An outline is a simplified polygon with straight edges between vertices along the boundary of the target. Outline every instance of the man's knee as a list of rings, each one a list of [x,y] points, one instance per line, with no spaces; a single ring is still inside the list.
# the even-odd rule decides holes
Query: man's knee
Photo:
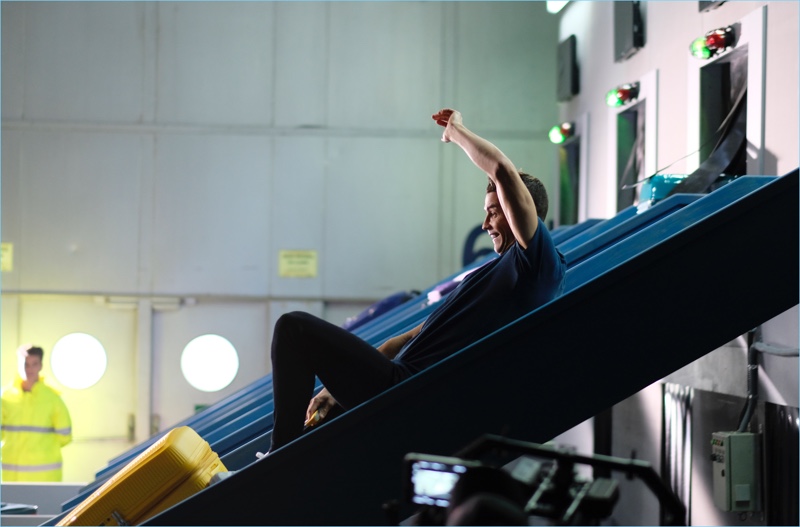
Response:
[[[317,318],[312,315],[301,311],[295,311],[281,315],[276,322],[273,333],[273,342],[271,352],[273,360],[279,355],[288,351],[289,347],[286,343],[296,344],[310,326],[311,320]]]
[[[282,331],[291,330],[291,329],[301,327],[306,324],[309,319],[314,318],[313,316],[305,312],[299,311],[294,311],[281,315],[278,319],[275,325],[274,332],[277,333]]]
[[[303,311],[293,311],[284,314],[279,317],[275,325],[274,332],[275,334],[286,331],[299,331],[303,332],[319,326],[322,319]]]

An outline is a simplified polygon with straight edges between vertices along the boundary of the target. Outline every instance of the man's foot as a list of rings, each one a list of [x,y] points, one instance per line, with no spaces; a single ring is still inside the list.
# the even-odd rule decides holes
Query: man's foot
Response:
[[[268,451],[267,453],[257,452],[255,453],[257,459],[259,460],[264,458],[270,455],[272,453]]]

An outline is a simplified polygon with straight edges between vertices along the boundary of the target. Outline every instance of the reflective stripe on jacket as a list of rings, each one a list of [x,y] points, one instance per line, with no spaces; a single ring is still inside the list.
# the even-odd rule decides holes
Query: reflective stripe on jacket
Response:
[[[62,461],[61,448],[72,440],[71,420],[67,408],[60,396],[54,389],[46,385],[41,379],[27,392],[22,389],[22,378],[17,378],[15,384],[2,392],[2,447],[0,454],[2,461],[2,481],[60,481],[62,476]]]

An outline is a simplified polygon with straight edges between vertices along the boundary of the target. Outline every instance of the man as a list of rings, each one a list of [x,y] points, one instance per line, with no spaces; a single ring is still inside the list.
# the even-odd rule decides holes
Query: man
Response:
[[[337,402],[346,409],[354,407],[556,297],[562,292],[566,266],[563,256],[555,248],[549,233],[541,221],[547,213],[547,197],[543,185],[535,178],[520,174],[508,158],[491,143],[473,133],[463,125],[461,114],[455,110],[443,109],[432,117],[443,128],[442,141],[456,143],[489,178],[484,207],[486,212],[483,228],[491,237],[495,251],[502,256],[470,274],[423,323],[406,333],[388,340],[376,349],[353,334],[308,314],[296,312],[283,315],[276,323],[272,345],[273,381],[275,404],[271,452],[301,435],[305,421],[318,412],[322,418]],[[308,403],[313,393],[316,375],[326,387]]]
[[[2,392],[2,449],[0,453],[2,460],[2,480],[6,482],[15,481],[38,482],[58,482],[62,480],[62,461],[61,448],[70,442],[72,438],[70,415],[60,395],[52,388],[46,385],[40,375],[44,353],[42,348],[28,345],[18,348],[19,375],[12,386]]]

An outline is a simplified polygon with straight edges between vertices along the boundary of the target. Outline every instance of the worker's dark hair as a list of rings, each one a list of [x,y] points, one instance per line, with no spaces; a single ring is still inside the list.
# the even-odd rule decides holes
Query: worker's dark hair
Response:
[[[19,349],[20,355],[25,356],[34,356],[38,357],[41,361],[43,360],[44,352],[42,348],[37,346],[30,345],[28,346],[24,346]]]

